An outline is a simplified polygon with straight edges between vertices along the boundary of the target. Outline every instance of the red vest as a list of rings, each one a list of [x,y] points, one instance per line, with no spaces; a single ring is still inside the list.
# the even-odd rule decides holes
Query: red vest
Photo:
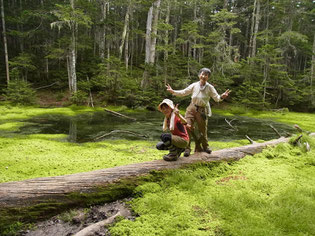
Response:
[[[171,133],[174,135],[180,136],[181,137],[188,141],[189,141],[189,136],[186,129],[185,125],[182,124],[180,118],[177,116],[175,116],[174,126],[174,130],[171,130]],[[167,122],[169,128],[170,125],[170,120],[168,118]]]

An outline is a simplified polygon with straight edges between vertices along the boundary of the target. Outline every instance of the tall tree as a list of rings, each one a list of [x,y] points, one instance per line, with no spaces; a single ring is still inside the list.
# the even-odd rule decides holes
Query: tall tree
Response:
[[[78,25],[83,25],[88,27],[91,23],[90,17],[86,15],[82,9],[75,9],[75,0],[70,0],[70,5],[56,5],[58,8],[58,10],[54,11],[54,15],[59,19],[51,24],[52,27],[58,27],[60,31],[60,29],[65,26],[69,27],[70,31],[70,35],[69,44],[67,52],[67,68],[68,74],[69,90],[71,94],[77,93],[77,85],[76,62],[77,57],[76,50],[76,37],[78,29]]]
[[[7,39],[6,35],[5,20],[4,9],[4,5],[3,0],[1,0],[1,15],[2,23],[3,35],[3,39],[5,55],[5,59],[6,75],[6,79],[8,85],[10,81],[9,71],[9,67],[8,54]]]
[[[146,32],[146,44],[145,49],[146,47],[145,54],[145,63],[147,66],[151,66],[154,64],[155,60],[156,47],[157,35],[157,29],[159,16],[160,6],[161,0],[156,0],[153,4],[149,9],[147,17]],[[148,73],[147,69],[145,69],[141,83],[141,87],[146,88],[149,82],[148,79]]]

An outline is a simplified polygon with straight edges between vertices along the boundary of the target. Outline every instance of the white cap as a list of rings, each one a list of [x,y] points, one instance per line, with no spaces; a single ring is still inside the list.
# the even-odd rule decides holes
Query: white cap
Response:
[[[158,110],[161,111],[161,106],[162,104],[166,104],[172,109],[174,109],[174,105],[172,100],[168,99],[164,99],[158,106]]]

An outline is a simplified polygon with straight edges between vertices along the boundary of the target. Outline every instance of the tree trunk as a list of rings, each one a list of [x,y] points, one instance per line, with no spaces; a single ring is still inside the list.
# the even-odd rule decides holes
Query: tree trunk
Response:
[[[126,70],[128,70],[129,58],[129,26],[127,32],[126,36],[125,49],[125,66]]]
[[[253,9],[251,22],[250,35],[249,48],[248,53],[248,57],[251,57],[252,51],[252,46],[254,33],[255,17],[256,8],[257,4],[257,0],[255,0],[254,3]]]
[[[154,64],[155,60],[156,49],[157,35],[157,29],[158,21],[159,17],[160,5],[161,0],[157,0],[154,4],[153,20],[152,25],[151,43],[150,46],[150,59],[149,63]]]
[[[101,9],[101,21],[102,23],[100,27],[100,31],[99,48],[99,55],[101,59],[104,59],[105,55],[105,43],[106,27],[105,23],[106,15],[106,5],[108,4],[106,0],[102,0],[100,5]]]
[[[5,56],[5,61],[6,73],[6,77],[7,85],[9,84],[10,80],[9,70],[8,55],[7,41],[6,34],[5,22],[4,9],[4,5],[3,0],[1,0],[1,17],[2,21],[3,37],[4,50]]]
[[[167,75],[168,65],[167,67],[168,59],[168,49],[164,50],[164,83],[166,86],[167,82]],[[167,1],[167,6],[165,22],[167,24],[169,24],[170,16],[170,1]],[[165,33],[164,43],[166,48],[168,48],[169,40],[169,32],[167,29]]]
[[[69,74],[69,85],[70,85],[69,89],[71,94],[77,92],[77,87],[76,68],[76,43],[75,30],[76,26],[74,24],[72,28],[71,43],[69,49],[69,56],[68,54],[69,60],[69,68],[68,66],[69,71],[68,76]]]
[[[311,94],[311,98],[310,98],[312,103],[313,103],[314,106],[315,104],[313,93],[313,82],[315,75],[315,32],[314,34],[313,42],[312,53],[313,51],[312,56],[311,69],[310,86]]]
[[[250,56],[253,57],[255,57],[256,53],[256,40],[259,27],[260,19],[261,18],[260,13],[260,0],[255,0],[254,8],[253,13],[252,28],[253,30],[251,36],[250,48],[251,50]]]
[[[71,32],[71,41],[69,46],[68,59],[69,60],[67,64],[68,64],[68,72],[69,88],[70,94],[76,93],[77,91],[77,87],[76,68],[76,33],[77,27],[76,23],[71,23],[71,28],[70,26]],[[70,4],[73,11],[74,11],[74,0],[70,0]]]
[[[151,39],[152,22],[153,12],[153,7],[152,5],[149,9],[147,17],[146,32],[145,55],[145,62],[147,65],[150,61],[150,57]]]
[[[126,39],[127,33],[129,29],[130,9],[131,11],[131,0],[129,0],[129,1],[125,17],[124,26],[121,38],[121,43],[119,49],[119,57],[121,60],[123,53],[123,48],[125,44]],[[127,45],[129,43],[127,42],[126,42]]]

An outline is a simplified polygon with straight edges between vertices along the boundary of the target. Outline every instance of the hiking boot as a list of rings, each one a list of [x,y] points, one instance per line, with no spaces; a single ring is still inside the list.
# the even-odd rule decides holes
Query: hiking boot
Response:
[[[178,148],[177,153],[179,158],[181,155],[185,150],[184,148],[183,148]]]
[[[213,153],[212,152],[212,150],[211,149],[207,147],[208,148],[203,149],[203,151],[209,154]]]
[[[174,146],[171,146],[169,150],[170,150],[169,154],[163,156],[163,159],[166,161],[175,161],[179,159],[177,158],[179,158],[181,154],[184,150],[183,148],[179,148]]]
[[[178,160],[179,156],[175,153],[171,153],[164,155],[163,158],[165,161],[174,161]]]
[[[196,142],[195,147],[194,153],[195,152],[202,152],[203,150],[201,147],[200,143],[198,142]]]
[[[188,148],[187,147],[184,151],[184,157],[188,157],[190,154],[191,150]]]

